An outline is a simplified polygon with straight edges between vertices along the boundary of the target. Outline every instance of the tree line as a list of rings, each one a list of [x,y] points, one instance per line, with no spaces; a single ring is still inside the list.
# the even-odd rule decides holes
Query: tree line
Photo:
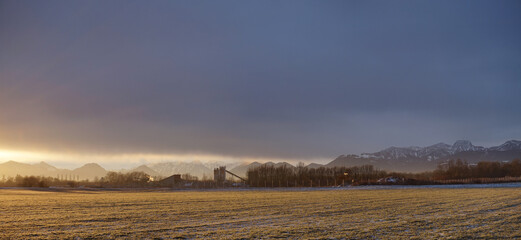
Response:
[[[325,186],[330,186],[343,184],[362,183],[366,183],[374,179],[385,177],[387,172],[374,168],[372,165],[366,165],[348,168],[346,167],[341,167],[325,168],[327,167],[311,168],[305,167],[303,163],[299,163],[295,168],[284,165],[277,167],[273,165],[262,165],[257,167],[251,168],[247,171],[247,185],[254,187],[302,187]]]
[[[40,176],[22,176],[18,175],[15,177],[3,177],[0,183],[0,187],[41,187],[45,188],[51,186],[74,187],[76,187],[83,183],[87,181],[81,181],[67,180],[59,178],[48,177]]]
[[[85,180],[74,180],[64,179],[63,177],[29,176],[4,177],[0,178],[0,187],[38,187],[42,188],[53,187],[78,187],[101,188],[138,188],[161,187],[172,187],[172,183],[165,184],[160,181],[161,179],[157,177],[153,177],[144,172],[135,172],[123,173],[110,171],[102,178],[95,177],[93,181]],[[181,181],[174,186],[179,187],[185,183],[190,182],[195,183],[195,186],[207,186],[209,187],[214,186],[213,181],[207,180],[199,181],[198,178],[189,174],[181,174]]]
[[[132,172],[128,173],[108,172],[106,176],[101,178],[97,178],[93,181],[85,180],[67,180],[62,178],[56,177],[32,176],[22,176],[18,175],[15,177],[3,177],[0,182],[0,186],[5,187],[42,187],[44,188],[52,186],[57,187],[76,187],[80,186],[91,187],[147,187],[151,181],[151,177],[147,174],[143,172]]]
[[[434,180],[448,180],[455,179],[478,178],[491,178],[514,177],[521,177],[521,160],[517,159],[509,162],[489,162],[483,161],[476,164],[470,164],[463,160],[458,159],[456,160],[451,160],[445,163],[440,164],[436,170],[432,173]]]
[[[490,178],[521,177],[521,160],[517,159],[509,162],[493,162],[481,161],[474,165],[462,160],[458,159],[439,164],[436,170],[417,173],[411,173],[389,172],[377,169],[371,165],[367,165],[352,167],[335,167],[329,168],[325,167],[313,168],[309,168],[300,163],[295,167],[267,165],[262,165],[254,168],[250,168],[247,172],[248,185],[254,187],[305,187],[322,186],[370,184],[388,184],[392,183],[401,184],[438,184],[440,180],[451,180],[477,178]],[[389,182],[388,178],[392,178],[392,182]]]

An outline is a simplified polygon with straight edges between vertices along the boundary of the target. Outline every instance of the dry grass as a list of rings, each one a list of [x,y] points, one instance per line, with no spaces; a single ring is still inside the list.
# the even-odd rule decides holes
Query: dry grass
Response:
[[[521,190],[517,188],[497,188],[493,189],[412,189],[390,190],[342,190],[320,191],[243,191],[187,192],[44,192],[25,190],[0,190],[0,238],[132,238],[228,238],[329,238],[368,239],[410,238],[427,239],[450,238],[458,239],[521,238]]]

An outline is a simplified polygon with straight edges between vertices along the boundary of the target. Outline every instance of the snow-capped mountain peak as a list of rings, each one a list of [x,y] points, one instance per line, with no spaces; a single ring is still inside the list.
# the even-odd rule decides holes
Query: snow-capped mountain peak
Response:
[[[430,146],[424,147],[418,147],[414,146],[408,147],[390,147],[381,151],[374,153],[364,153],[360,156],[363,158],[395,159],[414,158],[426,159],[429,161],[435,160],[447,157],[451,155],[456,154],[461,152],[478,151],[486,151],[487,149],[483,147],[479,146],[474,146],[470,141],[466,140],[458,140],[452,145],[444,143],[438,143]],[[514,148],[519,145],[521,149],[521,141],[513,141],[508,142],[504,144],[504,148]]]
[[[490,148],[490,150],[501,151],[517,150],[521,150],[521,141],[515,140],[511,140],[509,141],[508,141],[499,146],[494,147]]]
[[[482,151],[486,150],[486,148],[479,146],[474,146],[470,141],[466,140],[458,140],[452,145],[451,149],[452,153],[466,152],[469,151]]]
[[[446,150],[450,149],[451,145],[444,143],[441,142],[427,147],[425,147],[425,149],[429,149],[442,150]]]
[[[364,156],[373,156],[378,158],[391,159],[399,158],[414,157],[418,157],[418,150],[422,148],[414,147],[390,147],[388,148],[383,150],[372,154],[364,154]]]
[[[456,153],[457,152],[471,151],[475,148],[474,147],[470,141],[466,140],[458,140],[452,145],[451,150]]]

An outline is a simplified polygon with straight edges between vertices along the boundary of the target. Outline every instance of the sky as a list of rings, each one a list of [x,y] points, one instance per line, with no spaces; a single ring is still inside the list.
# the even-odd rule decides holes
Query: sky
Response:
[[[0,160],[34,161],[43,160],[71,165],[94,161],[111,166],[173,160],[229,161],[274,160],[327,162],[342,154],[373,152],[392,146],[426,146],[441,142],[450,143],[463,138],[486,147],[521,138],[521,2],[517,1],[231,1],[194,1],[12,1],[0,0]]]

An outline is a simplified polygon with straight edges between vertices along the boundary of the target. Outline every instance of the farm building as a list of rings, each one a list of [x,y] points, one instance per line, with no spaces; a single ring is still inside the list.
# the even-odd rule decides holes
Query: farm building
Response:
[[[175,186],[179,184],[183,181],[181,178],[181,174],[175,174],[171,176],[163,179],[159,181],[159,184],[163,186]]]

